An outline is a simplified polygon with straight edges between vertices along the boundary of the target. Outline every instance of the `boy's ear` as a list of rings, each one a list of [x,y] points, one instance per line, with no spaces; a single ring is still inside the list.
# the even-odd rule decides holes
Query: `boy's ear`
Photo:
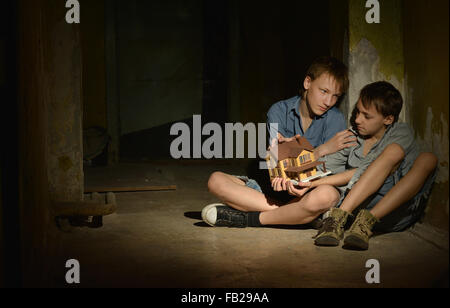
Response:
[[[389,125],[390,125],[394,123],[394,119],[395,119],[393,115],[390,115],[384,118],[384,125],[388,126]]]
[[[311,77],[307,76],[304,81],[304,82],[303,86],[305,90],[309,90],[311,83],[312,82]]]

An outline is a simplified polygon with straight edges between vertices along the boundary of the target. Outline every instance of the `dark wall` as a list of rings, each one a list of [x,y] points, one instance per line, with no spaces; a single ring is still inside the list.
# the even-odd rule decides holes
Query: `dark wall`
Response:
[[[3,271],[4,271],[3,267],[4,249],[3,244],[4,240],[3,231],[3,181],[4,183],[3,176],[3,150],[0,154],[1,163],[0,166],[0,287],[3,287]],[[0,90],[4,90],[6,78],[6,70],[5,65],[6,61],[5,54],[6,48],[6,44],[5,33],[2,32],[0,35]],[[3,20],[3,10],[1,16],[0,14],[0,19]],[[3,29],[5,25],[1,24],[1,29]]]
[[[265,122],[267,112],[271,105],[280,100],[297,95],[304,78],[304,74],[308,66],[316,57],[330,54],[328,10],[329,6],[328,1],[240,1],[239,6],[240,43],[239,52],[240,58],[239,62],[240,70],[239,82],[240,86],[240,98],[238,102],[240,109],[240,120],[244,122]]]
[[[82,20],[80,27],[82,37],[83,79],[83,127],[88,128],[96,126],[107,128],[107,122],[106,96],[105,59],[105,5],[104,0],[80,0],[80,6],[82,9]]]
[[[432,150],[439,158],[439,172],[428,205],[426,221],[434,226],[445,230],[449,230],[449,218],[448,203],[449,190],[448,173],[449,166],[448,137],[449,109],[449,45],[448,41],[449,33],[449,1],[439,0],[425,2],[416,0],[404,0],[404,36],[405,56],[405,69],[408,85],[408,95],[411,123],[416,133],[416,138],[421,146],[428,151]]]
[[[119,1],[116,21],[118,82],[120,113],[120,151],[122,160],[169,158],[170,139],[169,130],[173,122],[190,122],[193,114],[202,114],[203,124],[209,121],[222,122],[262,123],[266,121],[266,113],[273,103],[297,95],[303,80],[304,74],[311,61],[318,56],[330,54],[330,42],[329,1],[235,1],[172,1]]]
[[[117,1],[116,25],[117,61],[120,119],[121,135],[151,128],[174,121],[178,121],[190,116],[194,113],[201,113],[202,109],[203,36],[203,13],[202,0],[194,0],[146,1],[133,0],[129,1]]]
[[[0,90],[2,94],[1,101],[2,109],[1,132],[2,145],[0,155],[0,287],[15,287],[20,286],[21,282],[20,253],[20,234],[18,190],[18,114],[16,92],[16,82],[17,78],[16,67],[17,62],[16,35],[17,10],[15,1],[8,1],[3,3],[0,12]]]

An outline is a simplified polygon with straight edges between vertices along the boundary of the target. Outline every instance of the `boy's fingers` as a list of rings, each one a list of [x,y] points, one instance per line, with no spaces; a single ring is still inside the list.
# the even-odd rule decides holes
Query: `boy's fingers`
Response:
[[[277,183],[277,191],[282,191],[282,183],[283,179],[281,178],[280,177]]]
[[[274,184],[274,190],[276,191],[280,191],[281,189],[280,180],[282,179],[278,178],[277,178],[275,183]]]
[[[297,196],[296,192],[295,194],[296,188],[295,190],[294,185],[293,183],[289,181],[288,186],[288,190],[289,194],[293,196]]]
[[[272,181],[272,188],[275,189],[277,185],[278,179],[279,178],[274,178]]]
[[[293,184],[289,181],[287,184],[287,190],[289,194],[292,194],[291,189],[291,184]]]
[[[356,143],[350,144],[346,143],[348,144],[344,144],[344,148],[347,148],[357,146],[357,144]]]
[[[348,130],[343,130],[345,131],[338,132],[337,135],[339,136],[354,135]]]
[[[283,185],[281,185],[283,190],[287,190],[286,183],[286,179],[283,179],[281,183]]]
[[[275,189],[277,185],[278,179],[279,178],[274,178],[272,181],[272,188]]]
[[[346,135],[344,139],[358,140],[357,139],[352,133],[351,133],[347,135]]]
[[[301,197],[303,195],[302,190],[300,190],[293,185],[292,189],[291,190],[292,195],[299,197]]]

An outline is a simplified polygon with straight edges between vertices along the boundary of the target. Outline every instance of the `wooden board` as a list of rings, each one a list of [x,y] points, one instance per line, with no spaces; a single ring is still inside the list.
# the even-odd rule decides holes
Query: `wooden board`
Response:
[[[84,192],[85,193],[91,193],[95,192],[99,193],[110,192],[135,192],[156,191],[161,191],[176,190],[178,186],[174,185],[170,185],[166,186],[153,186],[131,187],[87,187]]]

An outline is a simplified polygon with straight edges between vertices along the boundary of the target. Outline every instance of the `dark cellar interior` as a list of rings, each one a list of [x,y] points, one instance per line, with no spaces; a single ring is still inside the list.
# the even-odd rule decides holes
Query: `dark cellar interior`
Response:
[[[294,1],[182,0],[79,0],[80,23],[67,23],[65,0],[7,0],[0,12],[0,86],[2,90],[2,128],[0,230],[0,287],[113,287],[236,288],[367,287],[365,262],[369,259],[380,259],[383,276],[381,287],[448,287],[448,0],[393,0],[389,2],[380,1],[382,21],[379,25],[367,24],[365,1],[349,0]],[[286,227],[240,230],[210,228],[201,221],[200,212],[204,205],[217,201],[207,191],[208,176],[215,171],[265,177],[257,167],[258,159],[238,159],[172,158],[170,148],[176,136],[169,133],[174,123],[185,123],[194,132],[193,116],[200,115],[202,124],[218,123],[223,129],[227,123],[266,123],[266,112],[274,103],[297,95],[309,65],[316,57],[330,54],[349,65],[351,87],[338,107],[347,118],[363,83],[385,78],[397,85],[405,97],[405,109],[401,119],[411,125],[421,146],[439,157],[439,173],[423,220],[409,231],[375,236],[373,247],[367,252],[319,249],[312,244],[313,230]],[[108,212],[107,205],[114,204],[112,213],[102,216],[75,215],[79,205],[95,200],[104,205],[100,210]],[[78,260],[81,267],[81,283],[72,286],[64,279],[69,258]],[[109,187],[122,187],[123,191],[107,194]],[[162,188],[138,191],[140,187]]]

